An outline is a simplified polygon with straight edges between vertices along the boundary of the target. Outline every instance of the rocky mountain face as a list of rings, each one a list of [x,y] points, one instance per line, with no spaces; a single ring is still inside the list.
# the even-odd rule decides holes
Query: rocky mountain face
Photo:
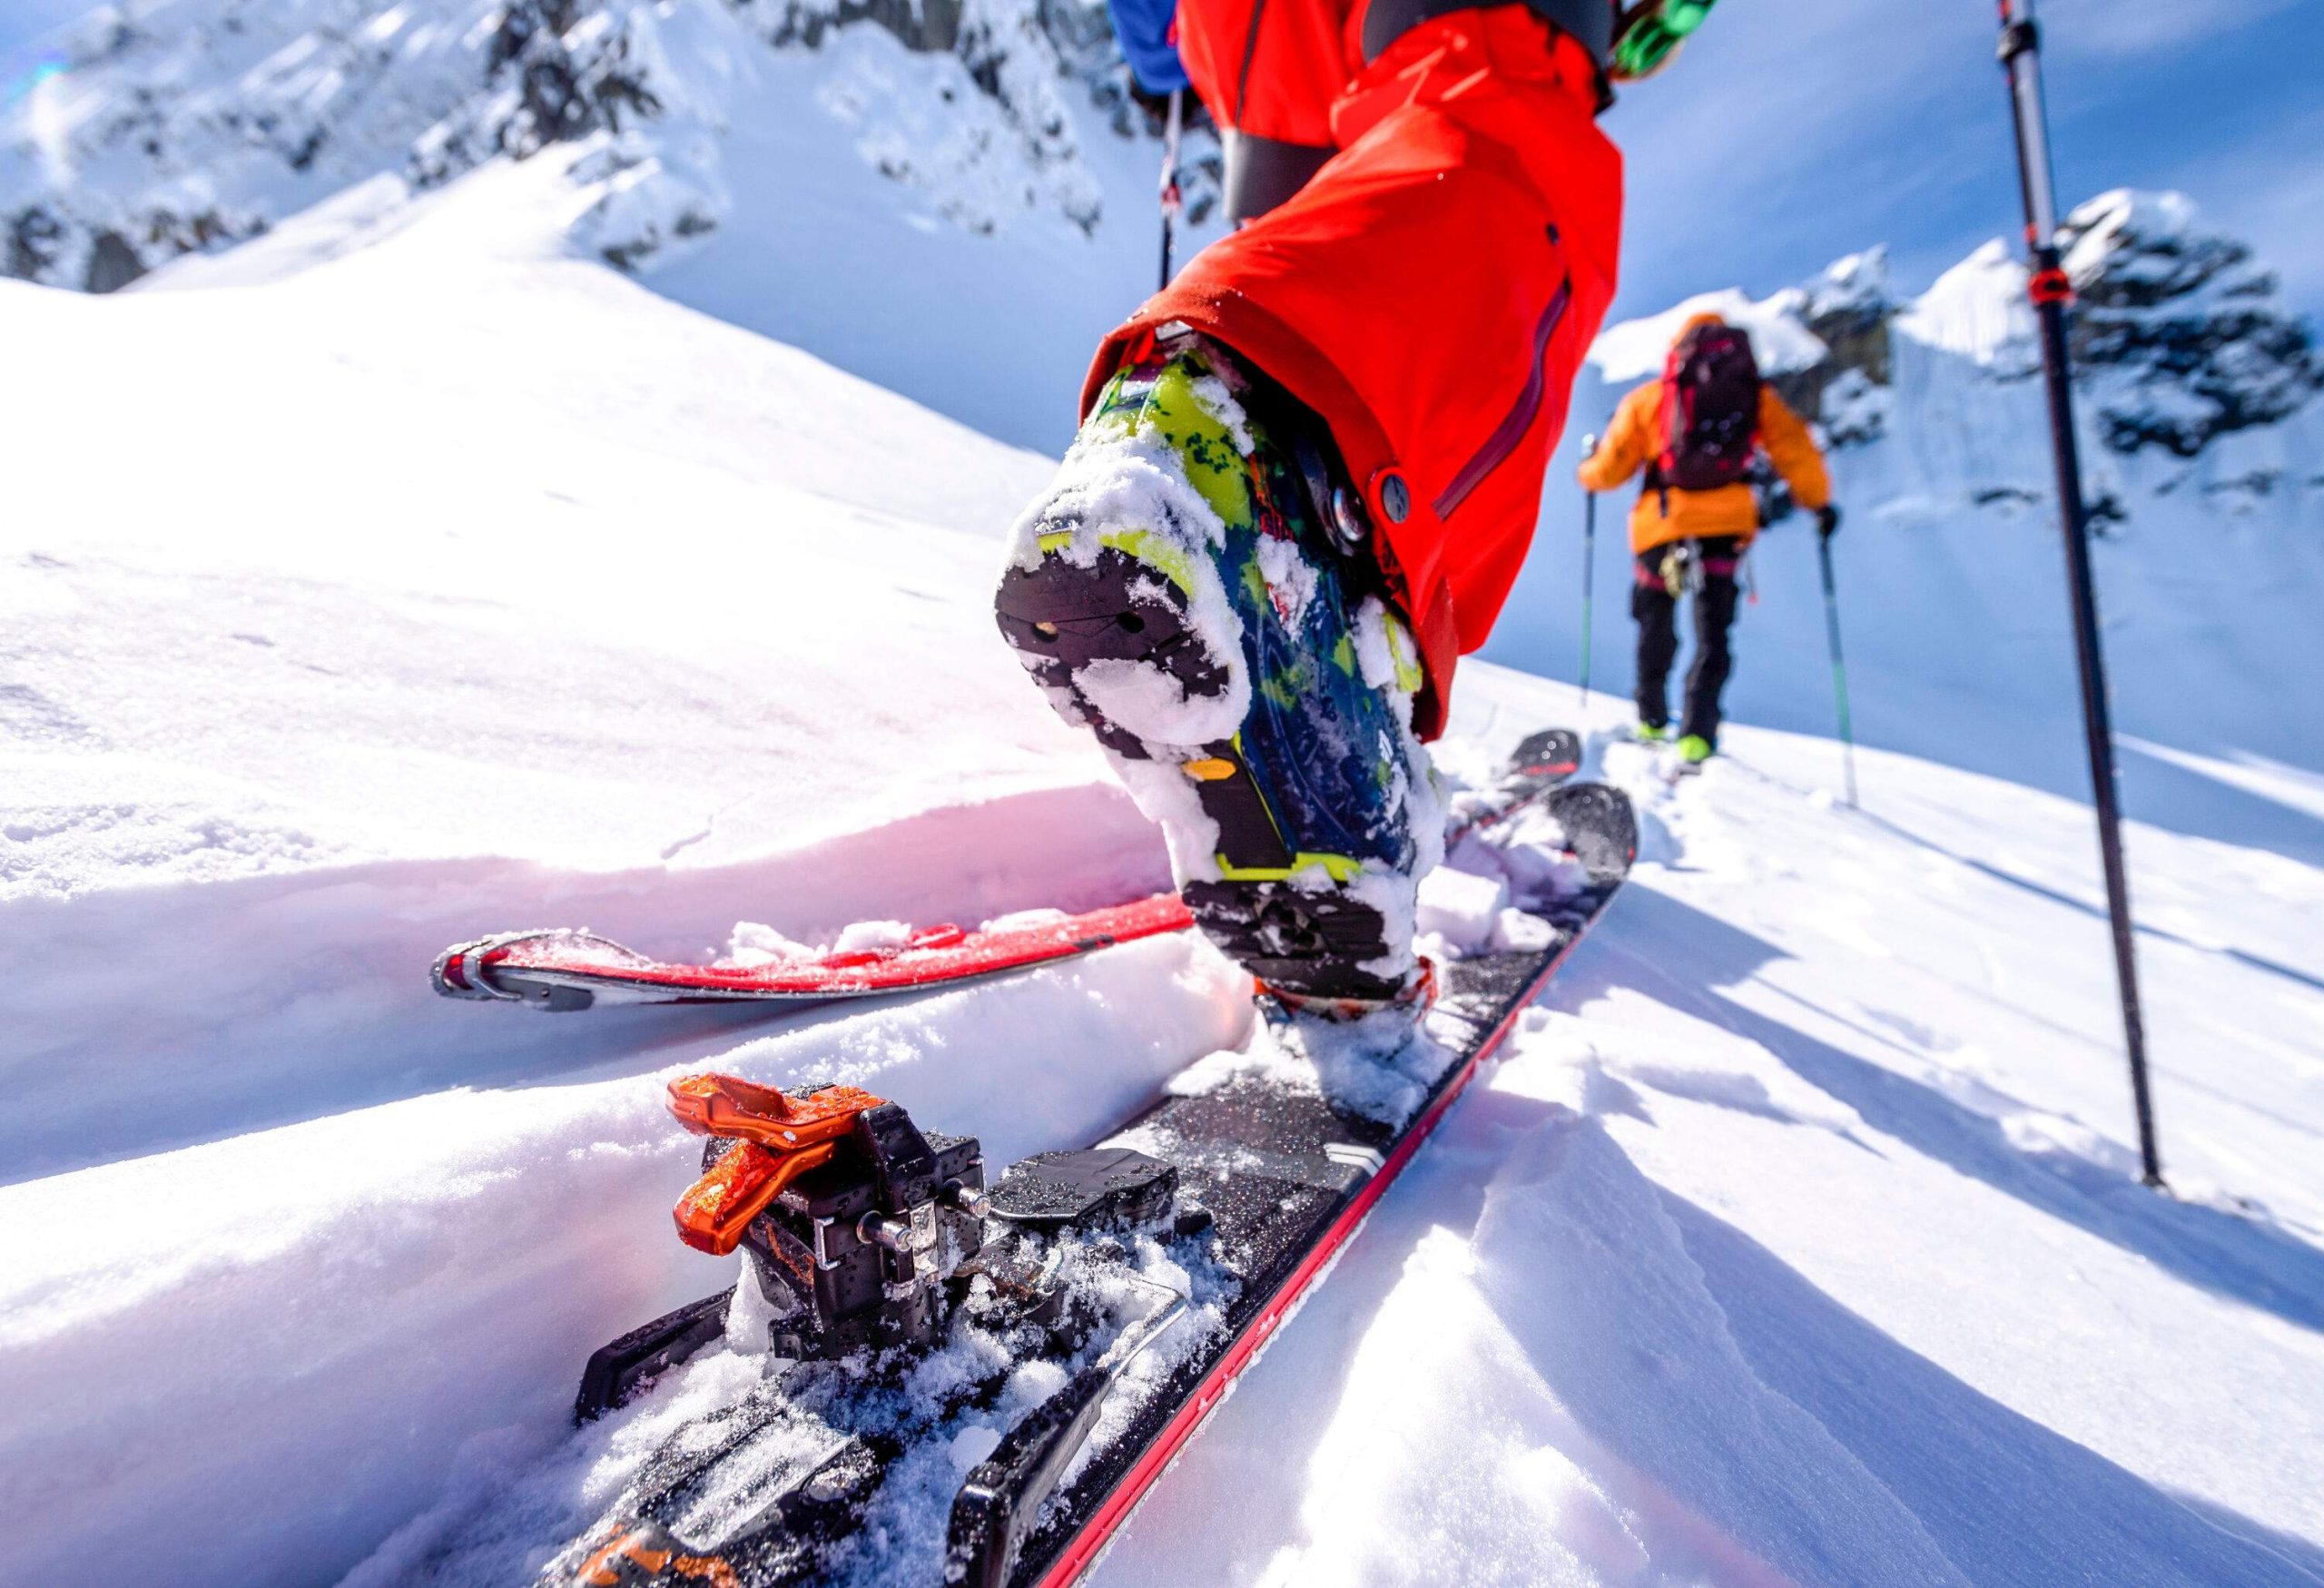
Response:
[[[1038,232],[1068,244],[1095,236],[1112,208],[1149,227],[1156,109],[1134,96],[1099,0],[161,0],[97,13],[53,43],[29,88],[0,114],[0,273],[62,287],[109,292],[182,255],[222,252],[366,182],[432,193],[488,161],[568,150],[572,202],[557,221],[565,244],[637,272],[671,264],[724,229],[734,239],[725,279],[681,300],[862,366],[868,356],[842,311],[755,317],[776,262],[770,227],[801,228],[799,190],[765,181],[769,160],[827,169],[853,156],[912,198],[911,223],[985,236]],[[2093,451],[2187,461],[2299,413],[2324,383],[2324,358],[2248,245],[2207,228],[2184,196],[2116,191],[2081,205],[2066,222],[2066,263],[2079,292],[2071,329]],[[1769,299],[1712,293],[1671,311],[1714,306],[1752,328],[1768,378],[1841,449],[1879,441],[1926,392],[1900,389],[1900,367],[1933,351],[1958,359],[1990,390],[2032,380],[2039,360],[2021,264],[1999,242],[1975,252],[1915,298],[1894,291],[1885,250],[1856,253]],[[923,250],[909,311],[961,318],[952,362],[990,343],[972,325],[1009,295],[965,301],[954,276],[1049,270],[1031,252],[998,249],[988,261]],[[1134,277],[1086,289],[1055,349],[1027,342],[1027,367],[1069,369],[1072,346],[1115,314]],[[1632,380],[1659,365],[1667,337],[1662,316],[1610,330],[1599,354],[1608,380]],[[836,300],[867,261],[828,248],[822,275],[790,257],[792,291],[807,303]],[[1185,185],[1194,222],[1216,205],[1217,143],[1200,130],[1189,136]],[[2313,473],[2281,448],[2236,462],[2232,488],[2258,490]],[[930,399],[988,425],[1016,398],[934,390]]]
[[[0,272],[91,292],[115,290],[177,255],[232,246],[353,184],[387,173],[424,192],[498,155],[527,158],[551,146],[596,137],[605,146],[586,175],[604,185],[579,239],[615,264],[635,269],[719,226],[726,198],[719,143],[767,58],[814,54],[872,29],[932,69],[883,84],[882,123],[859,145],[865,158],[891,179],[940,192],[940,212],[970,232],[990,232],[1029,216],[1055,215],[1086,232],[1100,222],[1106,192],[1083,162],[1083,136],[1151,139],[1159,120],[1133,96],[1100,5],[1090,0],[165,0],[164,4],[101,12],[52,42],[28,89],[0,120]],[[1199,215],[1216,193],[1216,142],[1197,133],[1189,145],[1188,200]],[[655,203],[613,202],[644,175],[674,178]],[[801,113],[848,114],[848,95],[837,92]]]
[[[2073,359],[2095,378],[2107,443],[2123,453],[2155,448],[2191,459],[2216,437],[2280,421],[2301,407],[2324,385],[2324,370],[2309,330],[2276,301],[2277,277],[2258,264],[2247,244],[2202,229],[2193,205],[2181,194],[2117,191],[2077,208],[2068,219],[2066,264],[2079,294],[2070,332]]]
[[[2069,320],[2086,500],[2096,530],[2115,538],[2147,530],[2206,538],[2228,523],[2283,525],[2302,535],[2324,505],[2324,365],[2310,329],[2280,300],[2276,279],[2241,242],[2209,227],[2183,194],[2110,192],[2074,209],[2065,227],[2065,263],[2077,292]],[[1576,395],[1578,411],[1611,406],[1622,389],[1659,373],[1670,341],[1690,314],[1713,310],[1750,332],[1763,374],[1787,400],[1818,426],[1856,502],[1901,525],[2004,520],[2044,510],[2054,491],[2037,334],[2023,262],[2004,241],[1984,243],[1915,295],[1896,291],[1883,249],[1847,256],[1807,282],[1757,300],[1735,289],[1699,295],[1656,315],[1609,327],[1591,351],[1597,379]]]
[[[1836,261],[1814,281],[1789,295],[1788,310],[1827,350],[1824,357],[1801,368],[1776,371],[1772,378],[1778,390],[1794,408],[1818,419],[1832,445],[1844,446],[1872,440],[1885,432],[1891,373],[1890,322],[1900,307],[1889,290],[1886,250],[1878,247]]]
[[[2081,205],[2065,220],[2066,271],[2076,291],[2067,327],[2077,381],[2089,395],[2104,447],[2127,456],[2152,449],[2191,459],[2214,439],[2287,419],[2324,387],[2324,364],[2306,323],[2280,304],[2274,273],[2259,265],[2247,243],[2206,230],[2183,193],[2140,193],[2122,187]],[[1867,400],[1892,382],[1892,334],[1901,320],[1945,347],[1968,354],[2000,380],[2029,378],[2042,367],[2033,320],[2022,305],[2025,272],[1999,245],[1988,244],[1916,304],[1896,302],[1887,290],[1887,263],[1878,250],[1838,261],[1787,306],[1827,349],[1823,360],[1777,380],[1844,447],[1881,434]]]
[[[2121,190],[2083,203],[2066,221],[2066,266],[2078,293],[2070,319],[2071,349],[2088,423],[2100,448],[2127,459],[2146,452],[2191,460],[2226,438],[2274,426],[2301,410],[2324,385],[2324,363],[2309,329],[2279,301],[2276,279],[2240,241],[2206,229],[2184,195]],[[2020,261],[1998,241],[1978,250],[1915,299],[1892,291],[1885,249],[1847,256],[1808,282],[1756,301],[1736,291],[1703,295],[1657,317],[1615,328],[1602,339],[1596,358],[1610,380],[1643,375],[1685,315],[1708,307],[1750,329],[1769,380],[1838,448],[1866,445],[1888,434],[1896,416],[1900,345],[1963,360],[1976,381],[2012,388],[2039,376],[2039,347]]]

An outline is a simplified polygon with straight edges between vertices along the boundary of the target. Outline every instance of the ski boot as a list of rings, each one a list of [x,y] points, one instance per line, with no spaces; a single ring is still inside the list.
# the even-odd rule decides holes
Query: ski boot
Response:
[[[1667,724],[1658,725],[1640,722],[1634,727],[1634,737],[1637,742],[1647,745],[1659,745],[1669,742],[1672,732]]]
[[[1676,747],[1679,760],[1683,769],[1691,772],[1699,770],[1702,764],[1716,754],[1715,747],[1709,740],[1699,735],[1686,735],[1679,740]]]
[[[1423,679],[1413,637],[1382,597],[1379,567],[1361,543],[1365,527],[1321,420],[1222,348],[1183,330],[1141,346],[1103,390],[1051,488],[1017,526],[996,605],[1000,629],[1065,721],[1088,729],[1108,753],[1141,809],[1164,828],[1181,893],[1205,933],[1277,998],[1312,1012],[1351,1016],[1423,1005],[1428,981],[1412,947],[1417,879],[1442,858],[1442,821],[1428,760],[1412,730],[1413,700]]]

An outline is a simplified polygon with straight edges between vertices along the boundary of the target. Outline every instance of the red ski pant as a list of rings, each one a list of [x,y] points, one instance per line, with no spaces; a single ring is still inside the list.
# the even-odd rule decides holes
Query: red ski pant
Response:
[[[1100,349],[1084,394],[1085,412],[1106,380],[1153,327],[1180,321],[1242,354],[1322,416],[1368,502],[1389,585],[1418,636],[1430,677],[1417,715],[1424,737],[1440,732],[1456,657],[1483,644],[1515,578],[1537,520],[1548,457],[1564,424],[1571,380],[1615,291],[1621,201],[1620,155],[1595,125],[1596,82],[1586,53],[1521,5],[1455,12],[1418,24],[1364,66],[1360,42],[1364,0],[1179,0],[1178,44],[1196,89],[1223,129],[1335,151],[1295,196],[1204,250]]]

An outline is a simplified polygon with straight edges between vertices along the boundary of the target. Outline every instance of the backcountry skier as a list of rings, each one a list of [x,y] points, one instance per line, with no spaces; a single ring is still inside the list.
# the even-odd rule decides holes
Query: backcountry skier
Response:
[[[1755,457],[1762,453],[1827,538],[1839,525],[1822,455],[1804,422],[1759,376],[1747,334],[1712,312],[1689,317],[1675,339],[1662,376],[1632,390],[1620,401],[1603,444],[1579,467],[1579,480],[1590,491],[1612,491],[1643,470],[1647,478],[1629,519],[1635,569],[1631,609],[1639,626],[1636,695],[1639,737],[1653,743],[1669,738],[1668,675],[1677,652],[1677,602],[1690,588],[1695,594],[1696,653],[1688,677],[1677,748],[1682,765],[1697,766],[1716,753],[1722,691],[1733,670],[1728,634],[1737,608],[1738,566],[1760,527],[1758,502],[1748,478]]]
[[[1423,1001],[1428,979],[1412,947],[1416,881],[1441,858],[1441,825],[1423,742],[1442,731],[1456,659],[1486,639],[1527,549],[1573,374],[1614,293],[1621,205],[1620,156],[1595,123],[1615,83],[1657,71],[1709,10],[1708,0],[1528,0],[1460,7],[1442,0],[1116,0],[1116,20],[1146,87],[1167,91],[1173,54],[1225,137],[1230,232],[1105,340],[1084,386],[1082,427],[1054,485],[1019,520],[996,604],[1002,631],[1061,715],[1104,744],[1144,810],[1165,827],[1181,891],[1203,928],[1285,1008],[1346,1018]]]

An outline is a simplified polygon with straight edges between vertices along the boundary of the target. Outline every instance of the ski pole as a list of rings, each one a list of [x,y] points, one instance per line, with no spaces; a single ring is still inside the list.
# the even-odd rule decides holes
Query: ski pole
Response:
[[[1161,173],[1158,195],[1161,218],[1159,289],[1167,289],[1173,275],[1173,250],[1175,223],[1183,208],[1179,179],[1184,89],[1180,88],[1170,92],[1166,123],[1164,161]]]
[[[2000,56],[2009,84],[2018,153],[2030,270],[2027,289],[2039,325],[2060,518],[2065,553],[2087,750],[2145,1185],[2163,1186],[2148,1075],[2126,870],[2120,837],[2119,795],[2090,547],[2087,509],[2081,488],[2063,311],[2073,292],[2062,263],[2039,58],[2039,36],[2030,0],[2000,0]]]
[[[1586,710],[1590,694],[1594,598],[1593,579],[1596,491],[1587,491],[1585,495],[1585,540],[1582,595],[1581,652],[1580,681],[1581,705]],[[1585,458],[1595,454],[1598,439],[1594,434],[1583,439]]]
[[[1846,802],[1851,809],[1857,807],[1857,792],[1853,754],[1852,725],[1837,599],[1836,583],[1829,537],[1818,533],[1818,552],[1829,649],[1835,691],[1838,729],[1844,747]]]

